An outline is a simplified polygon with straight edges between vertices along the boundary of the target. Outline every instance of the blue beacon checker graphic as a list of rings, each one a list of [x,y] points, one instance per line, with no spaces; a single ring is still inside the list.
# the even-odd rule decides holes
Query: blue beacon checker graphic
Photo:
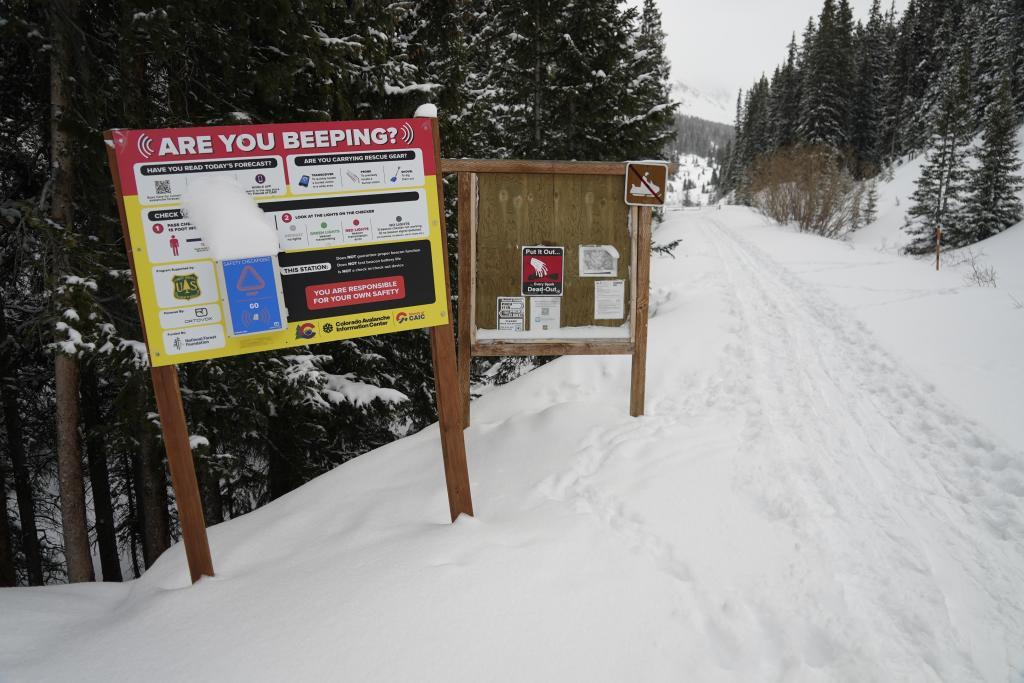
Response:
[[[269,256],[222,261],[222,266],[233,331],[235,335],[241,335],[282,330],[283,326],[273,259]]]

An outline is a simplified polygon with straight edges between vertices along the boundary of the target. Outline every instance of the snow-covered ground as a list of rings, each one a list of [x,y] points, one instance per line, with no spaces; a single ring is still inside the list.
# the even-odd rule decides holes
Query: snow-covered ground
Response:
[[[936,273],[925,263],[879,251],[875,245],[829,241],[771,225],[745,208],[668,212],[656,240],[683,239],[675,258],[654,259],[647,417],[628,417],[628,357],[563,357],[475,401],[467,441],[476,515],[449,525],[436,426],[356,459],[260,510],[209,530],[218,576],[190,588],[181,546],[175,546],[141,579],[132,583],[0,589],[0,681],[223,680],[500,681],[1024,681],[1024,313],[1009,296],[1024,300],[1024,283],[970,288],[955,269]],[[1024,256],[1024,225],[998,238],[1003,257],[1019,264]]]
[[[685,206],[689,200],[689,206],[704,206],[710,203],[715,189],[712,183],[714,172],[714,162],[710,159],[693,154],[682,154],[678,160],[679,170],[669,181],[666,199],[666,206],[671,208]],[[682,190],[687,181],[693,185],[690,189]]]

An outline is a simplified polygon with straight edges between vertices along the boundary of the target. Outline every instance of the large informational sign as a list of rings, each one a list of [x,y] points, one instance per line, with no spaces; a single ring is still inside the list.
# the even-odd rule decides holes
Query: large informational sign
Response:
[[[114,131],[112,135],[151,363],[154,367],[274,349],[448,324],[445,276],[446,261],[438,202],[436,161],[430,120],[416,119]],[[279,253],[221,262],[214,260],[197,227],[190,222],[181,201],[189,185],[227,178],[253,198],[277,232]]]

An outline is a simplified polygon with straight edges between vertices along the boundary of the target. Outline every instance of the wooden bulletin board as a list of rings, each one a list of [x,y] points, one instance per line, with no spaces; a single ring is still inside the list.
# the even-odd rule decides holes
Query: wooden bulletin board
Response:
[[[629,355],[633,357],[630,408],[632,416],[643,415],[644,404],[651,227],[651,209],[624,204],[625,163],[497,160],[463,160],[442,160],[442,173],[458,173],[459,261],[459,379],[463,396],[464,425],[469,426],[470,369],[473,356],[598,355]],[[537,335],[497,332],[497,297],[520,297],[523,273],[522,247],[539,246],[564,247],[564,277],[559,325],[566,332]],[[582,245],[605,245],[614,247],[619,256],[616,274],[598,277],[580,277],[578,248]],[[595,319],[595,281],[624,280],[623,319]]]
[[[475,240],[476,262],[487,266],[477,269],[475,281],[475,330],[497,330],[495,299],[501,296],[520,296],[520,247],[539,245],[565,247],[565,273],[561,309],[561,324],[563,328],[600,327],[619,328],[630,323],[631,304],[625,307],[625,317],[620,320],[596,320],[594,316],[595,281],[602,279],[626,279],[625,301],[631,302],[630,275],[634,245],[628,222],[628,208],[622,200],[623,178],[611,175],[495,174],[478,175],[477,216]],[[578,275],[578,250],[581,245],[613,245],[620,255],[617,274],[597,279]],[[623,338],[631,339],[630,329],[623,329]]]

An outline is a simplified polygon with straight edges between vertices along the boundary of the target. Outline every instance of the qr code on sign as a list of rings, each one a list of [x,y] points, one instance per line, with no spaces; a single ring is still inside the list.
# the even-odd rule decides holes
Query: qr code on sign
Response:
[[[155,194],[171,194],[171,184],[170,180],[156,180],[154,184],[155,184]]]

